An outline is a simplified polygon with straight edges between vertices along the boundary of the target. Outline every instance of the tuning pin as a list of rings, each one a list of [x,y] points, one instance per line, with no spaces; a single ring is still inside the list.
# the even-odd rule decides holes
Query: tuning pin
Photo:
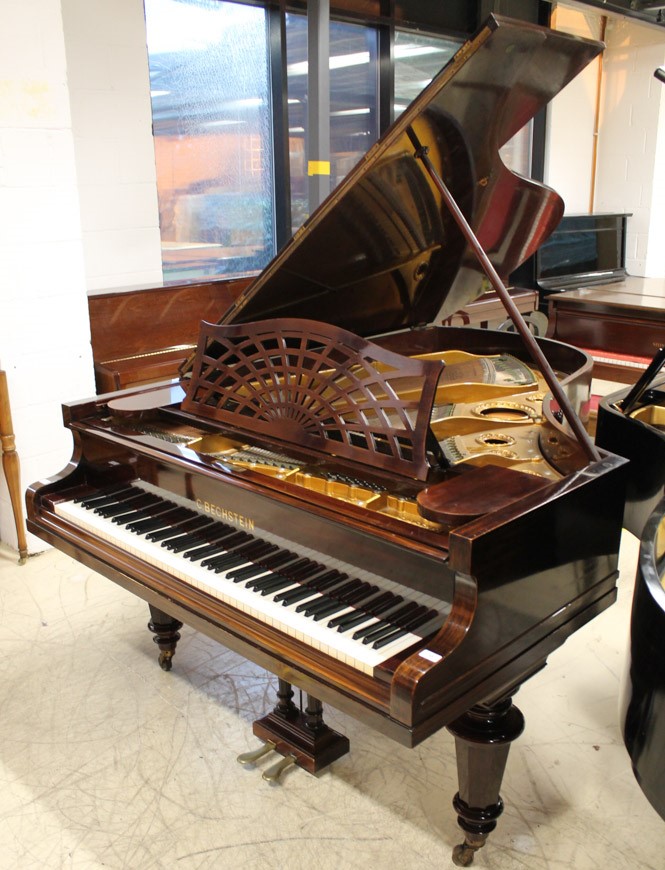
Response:
[[[237,756],[237,762],[244,765],[251,764],[255,762],[275,749],[275,744],[269,741],[267,741],[255,750],[244,753]]]
[[[266,781],[272,783],[277,783],[281,777],[282,773],[296,762],[296,758],[292,755],[287,755],[278,762],[263,773],[262,778]]]

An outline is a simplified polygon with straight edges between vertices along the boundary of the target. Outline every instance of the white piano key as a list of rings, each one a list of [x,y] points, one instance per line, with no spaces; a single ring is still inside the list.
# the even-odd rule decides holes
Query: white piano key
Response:
[[[295,609],[304,603],[316,601],[323,594],[312,590],[312,595],[287,607],[272,599],[286,588],[264,595],[245,586],[243,582],[235,583],[227,576],[252,562],[247,562],[218,573],[178,554],[97,514],[73,502],[59,502],[55,509],[57,514],[77,527],[117,546],[136,557],[256,619],[328,655],[372,676],[377,666],[422,640],[422,636],[410,633],[378,650],[351,637],[362,626],[358,625],[344,632],[338,632],[336,627],[328,628],[327,622],[335,616],[355,612],[354,606],[350,606],[318,621]],[[287,540],[271,534],[261,534],[261,538],[326,566],[326,570],[334,570],[379,586],[380,590],[400,594],[407,600],[422,603],[438,611],[438,625],[442,624],[450,606],[391,581],[377,577],[338,560],[329,561],[314,550],[297,546]],[[196,510],[190,502],[141,483],[143,488]],[[370,617],[362,625],[381,621],[382,617]],[[427,625],[425,635],[437,625]],[[294,582],[289,588],[298,588],[301,584]],[[262,577],[273,572],[266,570]]]

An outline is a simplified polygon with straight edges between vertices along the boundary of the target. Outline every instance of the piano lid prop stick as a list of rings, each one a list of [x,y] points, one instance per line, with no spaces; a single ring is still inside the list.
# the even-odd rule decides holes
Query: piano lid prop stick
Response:
[[[415,150],[414,156],[421,161],[443,198],[446,205],[476,256],[497,294],[502,301],[517,330],[525,343],[532,357],[540,369],[553,395],[582,448],[590,461],[598,461],[600,456],[579,418],[575,412],[544,354],[529,329],[490,260],[446,185],[437,172],[428,155],[428,147],[422,145],[412,127],[408,127],[406,132]]]

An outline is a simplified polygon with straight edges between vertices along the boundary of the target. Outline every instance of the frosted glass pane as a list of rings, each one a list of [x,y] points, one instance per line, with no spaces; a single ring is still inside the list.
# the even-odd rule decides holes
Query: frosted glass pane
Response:
[[[167,278],[197,277],[210,274],[240,274],[260,270],[274,255],[272,146],[266,14],[264,9],[214,0],[145,0],[152,106],[164,272]]]
[[[377,94],[378,80],[376,59],[378,38],[376,29],[368,26],[342,22],[331,21],[329,33],[330,45],[330,141],[331,189],[335,187],[357,163],[377,138]],[[288,72],[289,137],[292,215],[292,224],[294,231],[309,214],[306,147],[308,122],[307,115],[308,94],[307,21],[303,15],[286,14]]]
[[[394,116],[398,117],[454,55],[461,44],[461,40],[420,34],[404,31],[396,31],[394,47],[394,79],[395,83]]]

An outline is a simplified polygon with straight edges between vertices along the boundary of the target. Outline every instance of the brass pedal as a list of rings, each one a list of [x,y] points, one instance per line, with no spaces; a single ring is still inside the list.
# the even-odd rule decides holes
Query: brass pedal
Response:
[[[266,781],[272,783],[278,783],[283,772],[296,763],[296,757],[293,755],[287,755],[274,765],[262,773],[262,778]]]
[[[243,753],[237,756],[237,762],[243,765],[253,764],[264,756],[275,750],[275,743],[268,741],[257,748],[257,749]]]

